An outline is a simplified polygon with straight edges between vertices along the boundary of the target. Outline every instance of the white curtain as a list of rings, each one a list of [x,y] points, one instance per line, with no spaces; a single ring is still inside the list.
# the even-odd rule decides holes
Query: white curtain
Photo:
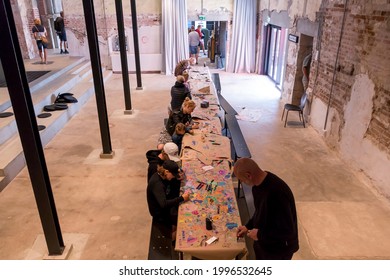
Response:
[[[187,17],[187,0],[162,0],[162,60],[162,72],[170,76],[174,71],[176,64],[181,60],[188,58],[189,53],[188,40]]]
[[[257,4],[257,0],[234,0],[233,23],[233,28],[227,68],[227,72],[238,73],[253,73],[255,70],[255,56],[256,34],[256,22]]]

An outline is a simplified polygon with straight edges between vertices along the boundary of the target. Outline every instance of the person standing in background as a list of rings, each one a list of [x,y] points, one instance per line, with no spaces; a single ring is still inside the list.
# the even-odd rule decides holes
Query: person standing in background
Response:
[[[311,64],[312,56],[311,52],[304,58],[302,66],[302,71],[303,75],[302,80],[304,91],[305,93],[307,89],[309,81],[310,69]]]
[[[199,51],[198,51],[200,54],[200,49],[204,50],[203,51],[204,56],[205,54],[205,50],[203,38],[204,38],[204,35],[201,30],[202,26],[200,25],[198,25],[196,30],[200,38],[199,43]]]
[[[198,47],[200,43],[200,37],[194,26],[191,26],[191,30],[189,34],[188,35],[189,45],[190,57],[195,57],[196,61],[196,64],[198,64],[198,55],[199,57]]]
[[[41,60],[41,64],[46,64],[47,62],[47,53],[46,48],[47,50],[47,44],[43,42],[43,39],[47,37],[47,32],[45,27],[41,25],[41,20],[37,18],[35,19],[34,20],[34,25],[32,28],[32,32],[36,41],[39,52],[39,53]]]
[[[54,25],[56,32],[59,37],[60,41],[60,53],[63,54],[69,54],[68,49],[67,43],[67,39],[65,27],[64,18],[64,13],[62,10],[60,13],[60,16],[56,18]]]

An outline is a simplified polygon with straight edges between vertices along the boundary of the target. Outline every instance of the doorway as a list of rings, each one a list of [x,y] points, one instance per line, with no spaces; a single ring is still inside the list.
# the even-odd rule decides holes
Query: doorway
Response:
[[[195,26],[195,29],[199,25],[203,26],[201,30],[204,35],[203,41],[206,55],[210,62],[210,63],[215,64],[216,68],[220,69],[225,67],[228,32],[228,21],[188,21],[188,30],[191,26]]]
[[[280,90],[282,89],[283,79],[284,74],[285,70],[285,62],[287,42],[287,29],[274,25],[268,24],[270,25],[265,26],[265,57],[263,66],[264,70],[262,72],[269,76],[275,83],[276,87]]]

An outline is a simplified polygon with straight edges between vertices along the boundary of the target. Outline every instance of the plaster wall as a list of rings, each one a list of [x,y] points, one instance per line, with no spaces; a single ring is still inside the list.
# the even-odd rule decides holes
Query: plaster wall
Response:
[[[278,11],[285,10],[287,11],[290,4],[288,3],[291,1],[275,0],[272,1],[268,0],[260,0],[260,9],[263,10],[267,10],[271,11],[273,10]]]
[[[367,178],[367,182],[374,185],[378,191],[390,198],[390,92],[388,78],[390,74],[389,57],[384,54],[388,48],[390,7],[388,3],[379,0],[370,2],[362,1],[350,2],[346,10],[345,26],[342,30],[342,20],[344,12],[344,1],[325,1],[320,13],[323,14],[322,33],[318,39],[316,46],[320,53],[319,59],[312,64],[312,73],[316,78],[310,80],[309,89],[314,96],[311,106],[310,124],[321,134],[328,145],[338,151],[341,157]],[[326,111],[330,93],[331,97],[327,127],[323,130]],[[337,64],[336,61],[340,32],[343,34]]]
[[[310,124],[319,134],[324,135],[325,133],[324,126],[326,117],[327,105],[327,104],[320,99],[314,96],[311,101],[311,112],[316,112],[315,114],[311,114],[310,119]],[[332,119],[332,117],[329,118]]]
[[[307,17],[309,20],[314,21],[316,20],[316,13],[319,9],[319,8],[323,0],[294,0],[286,1],[280,0],[274,1],[264,0],[260,0],[260,10],[277,11],[277,12],[284,11],[288,11],[291,19],[293,20],[298,17]],[[294,23],[292,20],[291,27]]]
[[[187,1],[187,8],[188,20],[192,21],[197,20],[200,14],[205,15],[207,21],[231,21],[232,17],[234,1],[232,0],[210,0],[206,1],[196,0],[191,1]],[[203,1],[203,7],[201,6]]]
[[[388,189],[390,180],[390,156],[379,149],[366,135],[372,117],[373,103],[373,98],[375,94],[375,83],[365,74],[360,74],[355,77],[355,82],[352,88],[351,98],[345,107],[344,114],[345,124],[341,132],[340,151],[343,157],[351,162],[357,168],[364,170],[369,176],[375,185],[380,186],[380,192],[390,198],[390,189]]]
[[[161,55],[161,15],[162,7],[161,1],[157,0],[136,1],[137,21],[140,52],[143,57],[148,54]],[[119,52],[112,52],[112,41],[114,37],[118,35],[115,2],[115,0],[99,0],[94,3],[95,14],[99,39],[99,45],[102,65],[106,67],[111,70],[113,61],[113,56],[119,56]],[[73,48],[78,55],[89,56],[89,51],[85,28],[85,22],[83,16],[83,11],[82,2],[65,1],[64,4],[64,10],[66,11],[67,35],[69,32],[68,39],[69,46]],[[134,48],[132,34],[132,23],[130,1],[123,1],[122,5],[125,29],[125,32],[128,39],[128,55],[134,54]],[[144,59],[141,59],[141,67]]]
[[[322,4],[323,0],[307,0],[306,12],[303,16],[308,18],[310,21],[315,22],[317,19],[317,14]]]
[[[284,27],[280,15],[287,11],[289,33],[297,35],[301,38],[303,34],[313,37],[313,55],[309,88],[308,119],[311,125],[324,139],[329,146],[339,153],[342,158],[365,176],[383,194],[390,197],[390,101],[388,78],[390,74],[389,57],[383,55],[388,47],[390,7],[388,1],[377,0],[367,2],[362,0],[349,2],[338,65],[334,66],[340,33],[345,1],[340,0],[290,1],[275,1],[261,0],[259,7],[259,31],[264,32],[263,25],[269,23]],[[302,52],[300,44],[289,42],[286,60],[286,69],[281,98],[283,103],[294,101],[295,86],[300,80],[299,66]],[[328,109],[328,103],[335,66],[336,71],[332,95]],[[263,44],[263,36],[259,36],[260,45]],[[326,130],[324,128],[327,111],[328,111]],[[258,56],[262,55],[260,46]],[[321,27],[322,33],[318,33]]]
[[[34,13],[33,3],[36,8],[36,1],[31,1],[26,0],[22,1],[11,1],[16,28],[18,32],[18,36],[19,42],[22,52],[23,58],[33,58],[38,56],[38,52],[35,41],[32,34],[31,29],[33,25]]]
[[[286,68],[284,84],[282,91],[281,99],[285,102],[289,102],[290,103],[292,99],[292,95],[296,76],[296,61],[299,49],[297,44],[290,44],[289,42],[288,46],[286,64],[287,62]]]

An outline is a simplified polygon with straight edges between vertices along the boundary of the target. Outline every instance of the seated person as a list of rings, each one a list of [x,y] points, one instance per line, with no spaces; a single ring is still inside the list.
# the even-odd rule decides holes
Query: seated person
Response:
[[[166,128],[167,127],[162,127],[164,128],[160,131],[159,136],[157,143],[157,150],[158,150],[162,151],[165,144],[169,142],[173,142],[172,139],[172,137],[168,132]]]
[[[169,142],[173,142],[172,135],[174,134],[177,123],[184,123],[186,132],[193,133],[193,129],[199,128],[198,124],[192,124],[191,114],[196,107],[196,103],[187,97],[183,103],[181,110],[179,111],[172,112],[169,117],[166,125],[164,129],[160,132],[157,147],[159,150],[163,149],[164,144]]]
[[[184,70],[182,76],[183,76],[185,81],[184,84],[188,91],[191,91],[190,86],[189,79],[189,75],[188,70]]]
[[[174,161],[176,162],[180,162],[180,159],[178,154],[179,150],[177,145],[173,142],[169,142],[164,145],[164,146],[162,150],[151,150],[147,151],[146,156],[148,164],[147,182],[148,182],[153,174],[157,172],[157,167],[163,165],[164,161],[169,159]]]
[[[192,99],[191,93],[185,85],[185,80],[184,76],[180,75],[178,75],[174,86],[172,86],[171,91],[171,104],[170,102],[171,107],[171,111],[179,111],[186,97],[190,99]]]
[[[175,131],[173,135],[172,136],[172,141],[177,145],[179,153],[180,153],[182,145],[182,139],[185,133],[186,133],[185,126],[183,123],[178,123],[175,128]]]
[[[187,70],[191,66],[195,65],[196,63],[196,59],[193,57],[191,57],[191,58],[179,61],[175,68],[174,74],[175,76],[182,75],[183,71]]]
[[[162,165],[158,167],[157,172],[153,174],[151,178],[148,183],[147,190],[147,198],[148,208],[151,216],[153,217],[154,221],[169,226],[175,226],[177,223],[177,212],[179,204],[182,202],[188,201],[190,198],[188,193],[185,193],[180,196],[173,197],[169,197],[169,189],[171,184],[171,180],[179,176],[179,166],[175,162],[170,160],[166,160]]]
[[[187,96],[184,101],[180,110],[180,111],[173,111],[167,122],[166,127],[167,132],[172,136],[175,132],[176,126],[179,123],[183,123],[185,126],[185,131],[189,133],[193,133],[193,129],[197,129],[199,127],[198,124],[193,124],[191,116],[191,114],[194,110],[196,106],[196,103],[192,100],[190,100]]]

